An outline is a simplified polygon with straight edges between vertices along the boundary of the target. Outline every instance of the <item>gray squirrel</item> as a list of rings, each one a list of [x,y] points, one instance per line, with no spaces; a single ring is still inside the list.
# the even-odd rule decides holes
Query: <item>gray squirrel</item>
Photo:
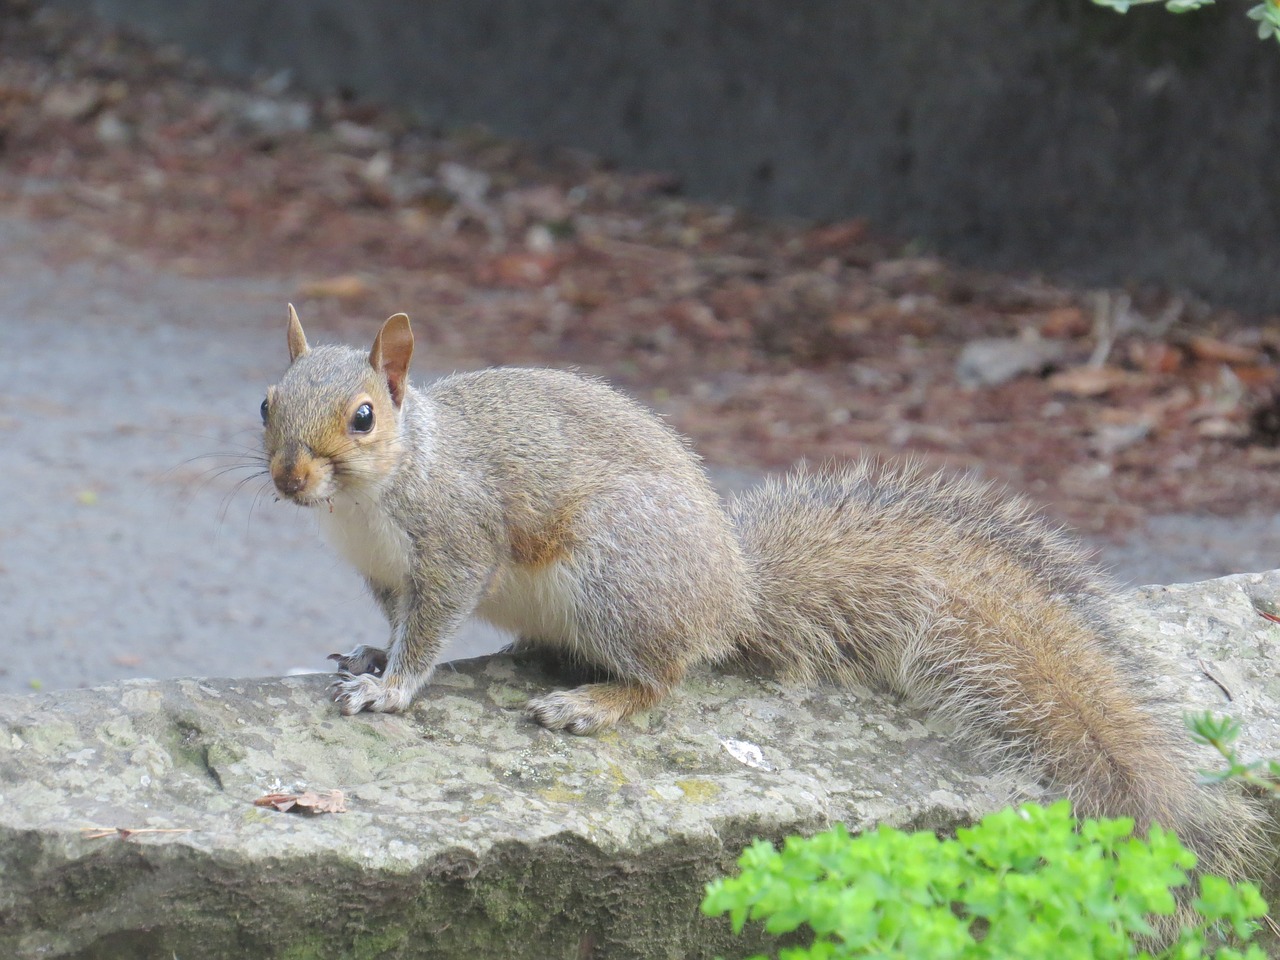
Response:
[[[588,735],[660,702],[696,664],[739,658],[794,680],[869,683],[888,687],[959,722],[970,741],[1041,776],[1072,801],[1079,816],[1127,816],[1175,830],[1208,870],[1232,877],[1248,872],[1260,849],[1261,813],[1232,789],[1198,785],[1185,735],[1149,699],[1145,665],[1106,622],[1100,602],[1112,588],[1079,546],[1014,499],[978,481],[862,462],[826,472],[798,471],[722,504],[688,442],[646,409],[595,379],[547,369],[501,368],[448,376],[420,390],[407,379],[414,343],[407,315],[387,319],[368,352],[341,346],[311,346],[291,305],[287,336],[291,365],[263,402],[264,448],[275,489],[292,503],[316,508],[329,539],[362,575],[391,626],[386,648],[361,645],[337,659],[333,696],[343,713],[405,710],[430,679],[443,645],[473,614],[515,634],[519,645],[554,650],[600,669],[608,679],[532,698],[527,714],[545,727]]]

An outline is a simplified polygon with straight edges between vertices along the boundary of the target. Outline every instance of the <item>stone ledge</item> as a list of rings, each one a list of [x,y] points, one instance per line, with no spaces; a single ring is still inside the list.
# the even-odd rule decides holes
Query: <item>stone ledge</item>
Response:
[[[447,668],[408,715],[340,717],[326,698],[324,676],[258,680],[136,680],[94,689],[0,699],[0,954],[15,957],[457,957],[482,958],[681,957],[745,954],[751,944],[729,945],[727,926],[697,914],[703,883],[727,868],[750,839],[813,831],[840,820],[857,829],[878,823],[951,829],[1013,799],[1041,796],[1037,785],[985,771],[937,720],[868,690],[802,689],[711,671],[698,674],[660,708],[598,738],[577,738],[543,731],[522,718],[523,701],[557,681],[537,664],[496,655]],[[1251,598],[1280,597],[1280,571],[1134,592],[1121,602],[1120,616],[1167,668],[1169,689],[1190,708],[1230,712],[1245,724],[1248,755],[1280,756],[1280,683],[1275,670],[1280,627],[1259,615]],[[349,813],[307,816],[256,808],[251,801],[267,792],[303,788],[344,790]],[[84,827],[181,830],[90,838]],[[1205,669],[1232,691],[1231,703]]]

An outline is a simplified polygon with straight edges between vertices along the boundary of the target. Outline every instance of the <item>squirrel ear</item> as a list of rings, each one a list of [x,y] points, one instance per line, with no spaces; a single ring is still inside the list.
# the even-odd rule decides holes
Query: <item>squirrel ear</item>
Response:
[[[398,408],[402,404],[407,383],[407,374],[412,355],[414,343],[408,315],[398,312],[386,320],[375,339],[369,358],[370,365],[385,377],[393,401]]]
[[[296,311],[292,304],[288,304],[288,311],[289,317],[287,337],[291,363],[300,356],[309,352],[309,346]]]

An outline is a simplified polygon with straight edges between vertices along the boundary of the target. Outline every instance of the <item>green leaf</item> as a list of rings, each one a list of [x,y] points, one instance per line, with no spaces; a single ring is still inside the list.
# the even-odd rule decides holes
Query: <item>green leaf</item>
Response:
[[[1150,917],[1172,914],[1178,906],[1172,891],[1185,884],[1195,858],[1172,833],[1153,826],[1145,838],[1133,836],[1133,821],[1121,818],[1075,821],[1065,800],[1046,808],[1031,804],[995,812],[975,826],[958,830],[955,839],[940,839],[927,830],[908,834],[885,826],[852,838],[842,826],[810,838],[789,838],[780,851],[765,843],[752,844],[739,860],[741,875],[709,884],[702,911],[712,915],[728,912],[736,932],[750,919],[763,920],[766,931],[794,935],[807,929],[808,945],[781,950],[780,960],[846,960],[875,957],[887,960],[980,960],[984,958],[1051,957],[1067,960],[1148,957],[1135,940],[1151,933]],[[1160,956],[1161,960],[1203,959],[1209,925],[1235,933],[1242,949],[1214,954],[1221,960],[1261,958],[1249,942],[1266,907],[1256,887],[1204,876],[1195,905],[1200,912]]]

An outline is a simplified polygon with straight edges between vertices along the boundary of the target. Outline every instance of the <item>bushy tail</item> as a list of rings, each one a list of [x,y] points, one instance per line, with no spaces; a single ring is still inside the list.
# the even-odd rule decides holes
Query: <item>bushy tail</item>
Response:
[[[916,465],[889,469],[865,462],[827,474],[796,473],[736,499],[730,509],[759,591],[757,628],[742,640],[743,653],[797,679],[828,679],[885,685],[974,731],[977,744],[1048,780],[1052,787],[1070,797],[1080,816],[1131,816],[1144,828],[1153,822],[1173,831],[1197,854],[1203,870],[1235,878],[1248,875],[1261,857],[1262,817],[1256,806],[1233,789],[1198,786],[1188,738],[1178,723],[1178,709],[1152,700],[1150,672],[1109,626],[1103,612],[1111,586],[1080,546],[1035,515],[1023,501],[996,495],[987,483],[923,473]]]

